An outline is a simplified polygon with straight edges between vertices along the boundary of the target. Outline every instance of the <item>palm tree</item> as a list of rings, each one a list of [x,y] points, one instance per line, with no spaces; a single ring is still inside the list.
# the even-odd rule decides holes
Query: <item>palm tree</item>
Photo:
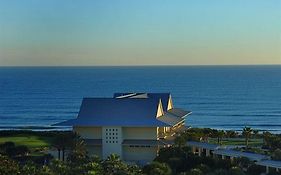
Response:
[[[53,142],[53,146],[57,149],[58,153],[58,158],[60,161],[61,157],[61,152],[63,148],[64,144],[64,140],[62,139],[61,135],[57,135],[54,140]]]
[[[253,132],[253,129],[250,127],[245,126],[243,129],[242,135],[245,137],[246,148],[248,148],[249,144],[249,140]]]
[[[73,133],[70,138],[69,141],[70,151],[68,157],[68,161],[73,162],[78,162],[82,163],[82,161],[86,161],[87,157],[88,158],[87,154],[86,145],[84,141],[81,137],[81,136],[76,133]]]
[[[171,168],[165,163],[153,162],[149,164],[145,166],[144,166],[143,170],[145,174],[150,175],[171,175],[172,173]]]
[[[225,134],[226,133],[222,130],[218,132],[219,142],[219,144],[222,144],[222,140]]]
[[[254,138],[257,138],[259,133],[259,130],[256,129],[254,130],[253,131]]]
[[[111,156],[110,154],[106,160],[102,162],[103,167],[105,171],[104,173],[109,175],[120,174],[122,173],[120,172],[126,172],[128,169],[127,165],[121,161],[120,157],[119,156],[115,154],[111,154]]]
[[[264,146],[268,146],[267,147],[269,146],[269,141],[268,143],[269,139],[270,141],[271,133],[267,131],[265,132],[263,132],[263,142]]]
[[[56,136],[54,140],[53,145],[57,150],[58,152],[58,157],[59,161],[61,158],[64,162],[65,158],[65,153],[66,149],[67,149],[71,148],[73,140],[73,133],[68,133],[69,132],[65,133],[61,133],[57,135]],[[62,152],[62,157],[61,155]]]

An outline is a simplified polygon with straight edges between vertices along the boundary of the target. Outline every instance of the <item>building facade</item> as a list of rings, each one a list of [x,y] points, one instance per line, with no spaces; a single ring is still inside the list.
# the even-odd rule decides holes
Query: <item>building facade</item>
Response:
[[[56,124],[56,125],[71,126],[73,127],[73,131],[78,133],[85,140],[87,147],[89,153],[105,159],[111,154],[116,154],[120,156],[122,160],[129,162],[145,163],[151,161],[156,157],[159,150],[162,147],[168,146],[172,143],[173,137],[177,132],[182,132],[185,128],[185,117],[191,113],[178,108],[174,108],[170,93],[115,93],[112,98],[84,98],[77,118]]]

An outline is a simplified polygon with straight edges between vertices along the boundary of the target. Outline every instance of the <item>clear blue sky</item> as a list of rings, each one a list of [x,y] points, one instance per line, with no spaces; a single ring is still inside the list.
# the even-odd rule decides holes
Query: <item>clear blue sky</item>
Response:
[[[281,64],[281,0],[275,0],[140,0],[6,0],[0,0],[0,66],[35,65],[144,65],[172,65],[241,64]]]

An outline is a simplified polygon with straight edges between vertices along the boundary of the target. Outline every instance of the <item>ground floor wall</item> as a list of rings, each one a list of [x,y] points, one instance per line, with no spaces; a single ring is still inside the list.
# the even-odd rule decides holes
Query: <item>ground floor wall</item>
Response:
[[[142,146],[137,147],[133,146],[122,146],[122,156],[120,156],[124,161],[140,163],[144,163],[153,161],[157,155],[158,151],[158,147],[156,146],[149,147],[145,146],[142,147]],[[100,146],[88,145],[86,148],[90,156],[94,156],[95,155],[103,159],[105,159],[103,156],[103,152],[101,144]]]
[[[141,162],[139,163],[146,162],[150,162],[154,160],[157,155],[158,149],[158,147],[139,147],[123,146],[123,159],[124,161],[133,162]]]
[[[102,146],[101,145],[97,146],[99,145],[93,145],[91,146],[86,146],[86,148],[90,156],[95,156],[93,155],[100,157],[98,158],[102,158]]]

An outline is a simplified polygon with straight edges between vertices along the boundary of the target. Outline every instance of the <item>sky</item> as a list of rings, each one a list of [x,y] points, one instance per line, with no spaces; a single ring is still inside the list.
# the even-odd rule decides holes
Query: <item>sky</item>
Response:
[[[0,0],[0,66],[88,66],[111,65],[218,65],[281,64],[281,0],[144,0]]]

